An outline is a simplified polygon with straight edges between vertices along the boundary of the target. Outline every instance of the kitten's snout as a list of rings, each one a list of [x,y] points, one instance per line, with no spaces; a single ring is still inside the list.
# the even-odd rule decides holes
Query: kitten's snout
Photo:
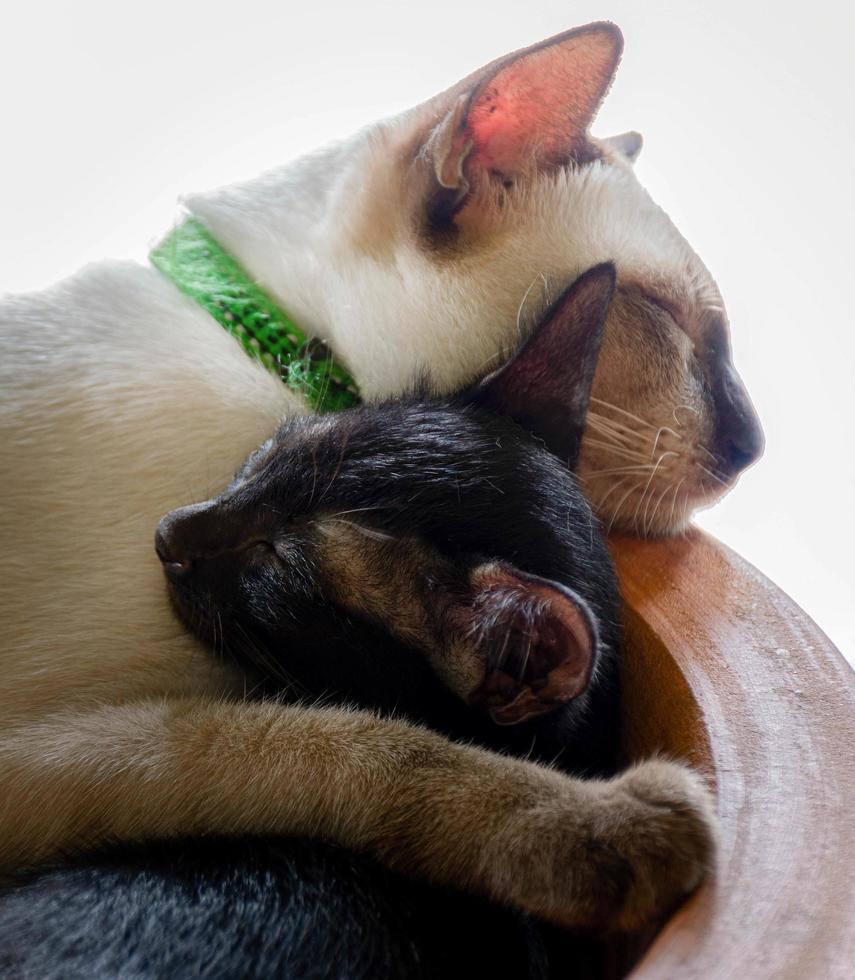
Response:
[[[155,534],[155,549],[167,576],[173,580],[181,579],[189,573],[200,555],[204,554],[210,547],[210,521],[215,505],[212,500],[179,508],[165,515],[158,524]]]
[[[215,499],[178,508],[161,519],[155,533],[155,550],[171,583],[189,586],[199,577],[209,586],[220,576],[228,577],[230,568],[236,567],[237,556],[261,550],[272,552],[272,546],[269,542],[270,531],[257,516],[257,509],[237,506],[231,498],[224,496]]]

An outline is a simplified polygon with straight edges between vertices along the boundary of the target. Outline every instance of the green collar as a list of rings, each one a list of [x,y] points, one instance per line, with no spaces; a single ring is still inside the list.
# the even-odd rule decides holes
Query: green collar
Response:
[[[239,341],[247,352],[281,377],[288,386],[302,394],[314,409],[321,412],[345,409],[358,404],[360,400],[356,384],[349,374],[335,362],[326,344],[317,338],[309,338],[285,314],[260,286],[251,280],[233,257],[223,249],[197,219],[189,218],[171,232],[150,254],[151,262],[184,293],[194,300]]]

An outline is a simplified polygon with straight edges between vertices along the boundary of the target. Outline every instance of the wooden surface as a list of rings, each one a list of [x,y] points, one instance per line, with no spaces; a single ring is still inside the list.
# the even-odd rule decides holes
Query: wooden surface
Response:
[[[699,531],[684,538],[655,543],[619,537],[611,541],[626,602],[627,656],[625,683],[627,756],[638,759],[658,750],[686,758],[708,773],[717,793],[723,833],[715,874],[667,923],[630,974],[636,980],[846,980],[855,977],[855,674],[820,630],[789,598],[738,556]]]

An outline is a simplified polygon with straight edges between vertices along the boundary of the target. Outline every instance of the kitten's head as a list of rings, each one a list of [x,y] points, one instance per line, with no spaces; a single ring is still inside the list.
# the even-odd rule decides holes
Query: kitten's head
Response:
[[[396,709],[452,731],[473,731],[463,715],[529,731],[561,708],[562,727],[583,716],[591,680],[615,648],[616,585],[596,523],[570,472],[520,423],[571,459],[577,452],[605,315],[613,287],[614,271],[608,266],[590,271],[559,299],[534,337],[505,368],[454,401],[421,398],[289,421],[244,463],[231,486],[216,499],[171,512],[158,525],[156,544],[178,611],[202,638],[277,680],[294,682],[312,697],[334,694],[362,705]],[[567,422],[557,431],[552,424],[556,407]]]
[[[298,243],[323,273],[313,298],[301,280],[282,297],[314,328],[328,334],[369,397],[395,394],[406,376],[428,369],[440,390],[453,393],[475,372],[500,363],[565,286],[598,262],[614,262],[618,272],[617,295],[610,312],[578,474],[594,506],[606,523],[643,533],[665,533],[681,529],[695,509],[718,499],[762,450],[763,437],[753,409],[732,363],[724,305],[709,271],[635,178],[632,163],[641,146],[636,133],[606,140],[590,137],[589,127],[615,73],[623,45],[616,27],[602,23],[578,28],[490,64],[435,99],[324,154],[300,162],[288,182],[269,182],[264,217],[276,226],[282,251],[290,256],[289,242]],[[254,198],[235,193],[191,204],[226,237],[232,221],[242,221]],[[268,282],[277,282],[282,264],[266,225],[244,257]]]

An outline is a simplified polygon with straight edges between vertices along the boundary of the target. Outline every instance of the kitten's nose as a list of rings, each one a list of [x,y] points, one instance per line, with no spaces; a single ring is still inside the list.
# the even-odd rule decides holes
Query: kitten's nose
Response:
[[[211,508],[211,501],[179,508],[165,515],[158,524],[155,534],[155,549],[167,577],[176,581],[184,577],[191,571],[194,561],[193,528],[194,516]]]
[[[188,556],[179,556],[168,534],[168,528],[163,528],[163,520],[155,532],[155,550],[162,564],[165,574],[171,579],[176,580],[186,575],[190,570],[192,563]]]

